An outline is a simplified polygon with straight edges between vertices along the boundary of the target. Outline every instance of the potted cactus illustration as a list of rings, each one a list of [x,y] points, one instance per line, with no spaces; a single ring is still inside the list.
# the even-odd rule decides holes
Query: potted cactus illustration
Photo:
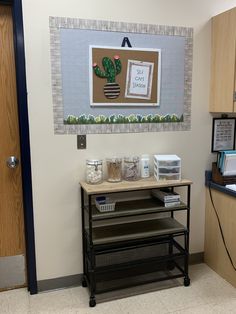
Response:
[[[110,57],[105,57],[102,59],[102,63],[104,70],[103,72],[96,63],[93,64],[93,68],[95,75],[101,78],[106,78],[107,82],[104,86],[104,94],[106,98],[110,99],[114,99],[118,97],[120,93],[120,88],[119,84],[115,82],[116,76],[117,75],[121,72],[121,64],[120,57],[117,55],[114,56],[114,61],[112,61]]]

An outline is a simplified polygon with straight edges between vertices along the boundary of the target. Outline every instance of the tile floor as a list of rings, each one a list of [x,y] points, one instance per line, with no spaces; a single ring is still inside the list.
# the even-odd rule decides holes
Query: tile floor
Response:
[[[186,287],[182,286],[174,287],[157,291],[97,304],[96,308],[89,308],[88,303],[88,294],[87,289],[80,287],[66,289],[42,293],[32,296],[27,293],[26,289],[19,289],[0,293],[0,314],[87,314],[91,313],[100,314],[163,314],[167,313],[182,314],[206,314],[211,313],[217,314],[236,313],[236,289],[219,276],[204,264],[199,264],[190,267],[191,287]]]

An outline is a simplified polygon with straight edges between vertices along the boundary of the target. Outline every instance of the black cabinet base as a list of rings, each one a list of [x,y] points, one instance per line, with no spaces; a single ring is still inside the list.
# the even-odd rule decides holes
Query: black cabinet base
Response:
[[[90,307],[96,307],[96,295],[104,294],[108,293],[112,291],[124,289],[142,285],[144,287],[143,290],[144,293],[150,290],[145,290],[145,286],[149,284],[154,283],[165,281],[169,281],[168,287],[172,286],[172,283],[175,288],[178,281],[178,286],[181,286],[181,280],[186,288],[190,283],[190,278],[182,273],[178,272],[178,268],[176,266],[174,271],[169,272],[169,270],[163,271],[163,277],[156,277],[157,273],[162,273],[162,271],[155,272],[145,276],[149,278],[144,278],[144,275],[137,276],[114,280],[109,281],[109,280],[102,281],[100,282],[96,282],[96,286],[97,288],[94,294],[91,297],[91,288],[88,282],[84,281],[89,287],[88,291],[90,295],[89,302]]]

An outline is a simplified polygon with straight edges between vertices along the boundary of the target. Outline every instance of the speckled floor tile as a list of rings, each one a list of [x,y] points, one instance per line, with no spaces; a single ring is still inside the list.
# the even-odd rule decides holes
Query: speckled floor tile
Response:
[[[205,304],[205,302],[201,297],[196,294],[196,291],[191,288],[191,286],[187,287],[182,286],[182,287],[173,288],[164,290],[163,291],[159,291],[158,295],[163,305],[167,308],[169,312],[185,309],[190,307],[199,306]]]
[[[28,314],[29,312],[29,296],[26,289],[14,289],[16,290],[12,290],[0,293],[0,313],[3,314]]]
[[[153,292],[152,293],[150,292],[151,293],[147,293],[140,295],[122,299],[117,301],[120,307],[121,311],[120,313],[129,314],[143,313],[154,314],[160,313],[163,314],[168,313],[168,312],[167,308],[163,305],[157,293]]]
[[[236,312],[236,300],[234,301],[229,302],[225,302],[218,304],[207,304],[200,306],[196,307],[192,307],[188,309],[173,312],[172,314],[235,314]]]
[[[199,264],[196,268],[192,267],[191,272],[193,272],[192,281],[191,287],[193,291],[195,291],[196,295],[200,296],[204,303],[219,303],[235,301],[236,299],[236,289],[230,284],[221,277],[219,276],[212,270],[205,265],[199,269]],[[235,311],[236,314],[236,308]]]
[[[65,311],[67,311],[73,309],[72,304],[72,299],[71,294],[69,289],[62,289],[64,290],[53,291],[45,293],[41,293],[36,295],[30,296],[29,301],[30,299],[30,313],[35,314],[44,313],[42,314],[51,313],[59,313]]]
[[[191,285],[188,287],[180,286],[131,296],[124,298],[102,303],[98,302],[95,308],[89,308],[89,295],[86,288],[78,287],[47,292],[31,296],[26,289],[18,289],[0,293],[0,314],[102,314],[177,314],[230,314],[236,314],[236,289],[233,287],[204,264],[190,266],[190,271]]]

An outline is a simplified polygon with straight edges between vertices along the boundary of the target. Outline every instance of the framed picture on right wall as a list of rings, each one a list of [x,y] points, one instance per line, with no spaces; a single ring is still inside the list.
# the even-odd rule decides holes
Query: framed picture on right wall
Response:
[[[234,150],[235,148],[235,118],[231,118],[225,117],[227,118],[213,118],[212,133],[212,146],[211,151],[213,152],[217,152],[223,150]]]

